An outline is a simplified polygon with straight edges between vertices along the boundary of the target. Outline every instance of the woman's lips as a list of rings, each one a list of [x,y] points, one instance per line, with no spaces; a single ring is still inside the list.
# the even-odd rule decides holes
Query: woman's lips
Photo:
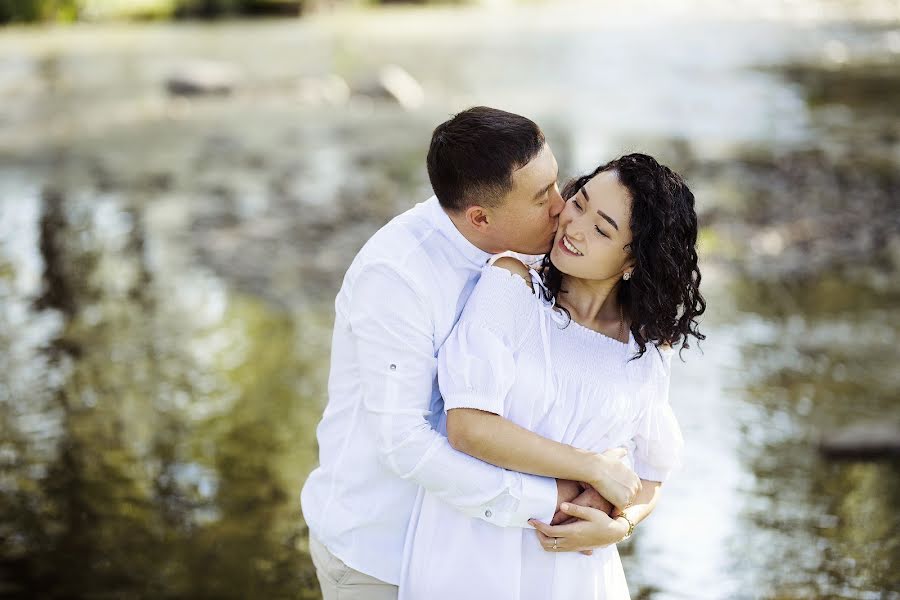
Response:
[[[575,253],[573,252],[566,246],[565,241],[567,239],[565,235],[563,235],[557,245],[565,254],[575,257],[583,256],[583,254]]]

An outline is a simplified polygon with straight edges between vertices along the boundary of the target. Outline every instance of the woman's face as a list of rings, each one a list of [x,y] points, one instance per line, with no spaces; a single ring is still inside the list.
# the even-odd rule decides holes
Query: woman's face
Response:
[[[631,255],[626,249],[633,239],[630,228],[631,202],[628,190],[620,183],[616,171],[604,171],[595,176],[567,202],[559,218],[559,226],[550,256],[553,263],[562,273],[585,280],[601,280],[618,279],[632,267]]]

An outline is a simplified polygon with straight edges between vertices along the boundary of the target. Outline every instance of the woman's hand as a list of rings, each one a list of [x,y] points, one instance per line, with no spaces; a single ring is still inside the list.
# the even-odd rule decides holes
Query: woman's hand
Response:
[[[615,518],[614,511],[619,511],[613,505],[589,485],[582,484],[586,486],[581,493],[570,502],[575,505],[597,509],[614,518]],[[561,525],[576,522],[578,519],[569,515],[561,510],[558,510],[555,514],[549,525]],[[585,550],[580,553],[587,555],[592,555],[593,550]],[[559,504],[563,504],[562,500]]]
[[[561,507],[562,511],[578,520],[570,523],[554,526],[548,525],[536,520],[529,521],[535,528],[541,544],[546,551],[557,552],[583,552],[616,543],[622,540],[628,532],[628,526],[623,519],[614,519],[600,510],[568,503],[564,503]]]
[[[635,497],[641,490],[641,480],[634,471],[619,460],[627,454],[627,449],[619,447],[611,449],[595,456],[596,464],[593,477],[587,481],[597,492],[619,509],[623,509],[630,505]]]

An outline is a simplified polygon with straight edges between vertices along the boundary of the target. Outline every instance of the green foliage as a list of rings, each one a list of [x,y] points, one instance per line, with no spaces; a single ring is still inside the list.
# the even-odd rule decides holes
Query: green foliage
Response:
[[[253,0],[178,0],[176,10],[176,14],[180,16],[199,17],[209,18],[229,14],[238,14],[248,12],[252,9],[254,5],[260,3]]]
[[[321,4],[321,0],[111,0],[0,0],[0,24],[40,22],[72,22],[80,20],[116,20],[190,18],[208,19],[236,15],[270,15],[297,16],[310,7]],[[441,4],[467,4],[472,0],[361,0],[365,4],[377,5],[404,4],[418,5]],[[347,4],[360,3],[360,0],[330,0],[332,4],[343,3]]]
[[[78,20],[154,19],[175,17],[190,18],[213,18],[230,15],[275,14],[290,16],[298,16],[308,0],[85,0],[0,0],[0,24],[20,22],[72,22]]]
[[[0,23],[19,22],[54,21],[71,22],[78,18],[82,2],[78,0],[0,0]]]

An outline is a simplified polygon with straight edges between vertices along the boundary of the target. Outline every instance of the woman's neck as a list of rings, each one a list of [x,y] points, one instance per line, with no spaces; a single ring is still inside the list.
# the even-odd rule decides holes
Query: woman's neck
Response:
[[[556,302],[568,310],[573,320],[586,327],[617,339],[621,329],[627,330],[627,323],[623,328],[622,315],[617,296],[619,282],[618,278],[606,280],[587,280],[569,276],[564,274],[561,283],[561,291]]]

